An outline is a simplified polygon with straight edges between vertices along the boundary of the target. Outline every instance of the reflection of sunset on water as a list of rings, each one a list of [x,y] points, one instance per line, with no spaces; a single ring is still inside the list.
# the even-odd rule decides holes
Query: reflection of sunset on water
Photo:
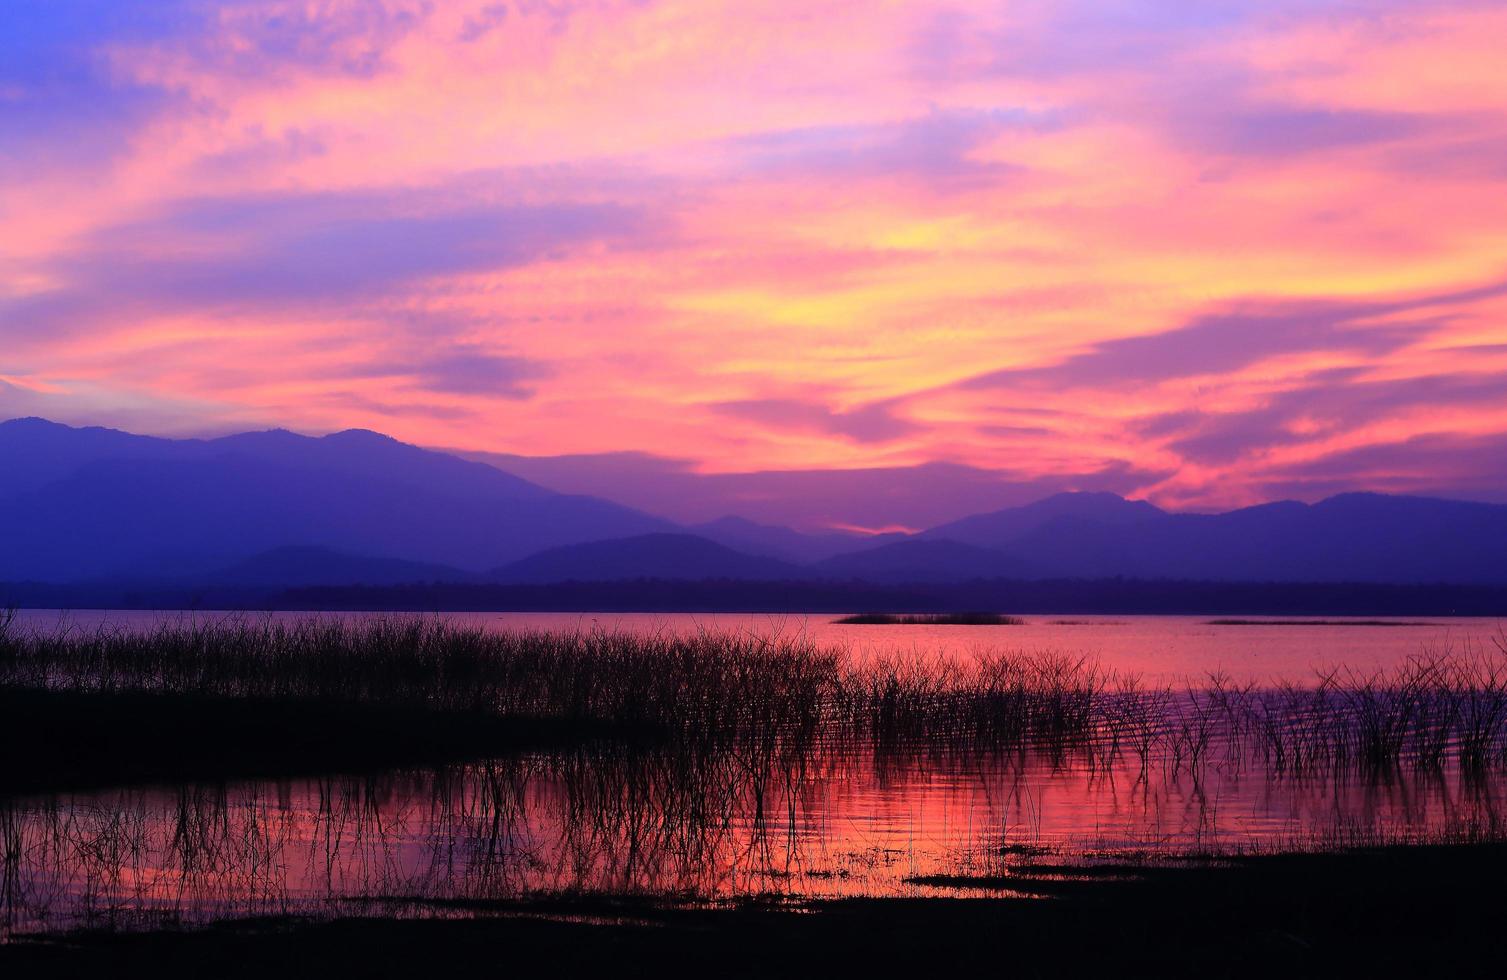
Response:
[[[1012,875],[1090,864],[1476,839],[1500,833],[1507,717],[1500,636],[1485,621],[1454,623],[1455,646],[1419,647],[1429,625],[1217,627],[1185,616],[939,629],[953,636],[1103,634],[1104,656],[952,645],[929,627],[840,627],[824,621],[779,641],[759,636],[755,617],[621,617],[610,635],[463,633],[467,626],[570,629],[561,617],[544,615],[413,620],[293,621],[282,642],[314,658],[306,678],[351,684],[328,647],[342,638],[408,637],[416,652],[393,662],[438,673],[427,698],[503,698],[497,709],[526,716],[584,700],[615,716],[629,711],[663,735],[593,738],[574,748],[523,752],[469,764],[395,767],[382,774],[157,786],[0,799],[6,931],[86,925],[146,926],[248,915],[332,915],[378,905],[388,913],[433,914],[481,903],[571,895],[635,896],[677,902],[939,894],[934,876],[984,875],[1007,892]],[[158,633],[151,643],[54,620],[62,646],[17,656],[11,670],[39,670],[63,690],[114,686],[116,667],[197,634],[209,648],[150,683],[203,685],[200,657],[230,685],[263,683],[255,662],[214,651],[214,633]],[[1346,667],[1279,682],[1283,661],[1260,656],[1262,632]],[[110,653],[66,654],[68,636],[122,637]],[[1160,671],[1197,651],[1213,669],[1174,681]],[[872,643],[852,654],[827,645],[864,629]],[[652,706],[617,694],[652,677]],[[115,613],[124,620],[175,628],[173,616]],[[499,643],[493,659],[467,659],[486,636]],[[530,674],[551,650],[561,654],[549,677]],[[268,634],[227,632],[258,650]],[[289,691],[307,682],[287,660]],[[1228,669],[1243,648],[1249,657],[1243,673]],[[1370,662],[1345,651],[1370,642]]]
[[[706,899],[780,895],[790,898],[936,894],[937,888],[908,878],[953,873],[1008,873],[1008,868],[1216,852],[1244,853],[1411,840],[1448,839],[1500,825],[1501,775],[1482,783],[1407,769],[1382,780],[1349,774],[1286,778],[1221,759],[1198,777],[1157,766],[1143,778],[1134,759],[1090,772],[1079,757],[932,759],[923,754],[876,769],[867,757],[823,759],[794,787],[782,780],[766,784],[763,812],[751,779],[694,788],[670,785],[664,759],[566,760],[538,757],[428,774],[236,784],[225,789],[133,790],[0,804],[7,833],[5,926],[14,930],[82,924],[140,926],[227,916],[354,911],[366,900],[412,900],[408,912],[423,911],[425,900],[508,900],[580,892]]]

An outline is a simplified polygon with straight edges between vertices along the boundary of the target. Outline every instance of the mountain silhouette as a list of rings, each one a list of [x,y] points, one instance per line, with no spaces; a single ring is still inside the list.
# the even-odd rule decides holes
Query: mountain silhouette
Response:
[[[175,440],[136,435],[102,427],[75,428],[38,418],[21,418],[0,423],[0,498],[0,502],[21,493],[38,490],[55,481],[68,476],[87,464],[108,459],[155,459],[166,460],[186,458],[198,450],[198,440]]]
[[[1055,521],[1067,519],[1109,526],[1132,525],[1167,517],[1167,513],[1144,501],[1124,499],[1112,493],[1098,492],[1069,492],[1056,494],[1030,504],[967,517],[932,528],[920,534],[921,538],[953,540],[987,548],[1005,548],[1025,535]]]
[[[73,428],[37,418],[0,424],[0,581],[319,585],[450,580],[521,582],[693,579],[934,584],[989,579],[1124,579],[1241,582],[1507,584],[1507,505],[1350,492],[1312,504],[1283,501],[1216,514],[1173,513],[1107,493],[1063,493],[1030,504],[967,517],[912,535],[809,534],[731,516],[689,528],[598,498],[557,493],[483,463],[412,446],[376,433],[356,429],[316,438],[278,430],[207,439],[157,439],[101,428]]]
[[[675,533],[657,533],[553,548],[492,571],[491,579],[509,583],[589,582],[646,579],[694,580],[725,579],[772,581],[799,579],[808,575],[801,567],[778,560],[744,554],[696,535]]]
[[[1046,562],[1066,576],[1083,578],[1122,577],[1239,581],[1447,583],[1507,584],[1507,506],[1428,498],[1350,492],[1311,504],[1283,501],[1217,514],[1166,514],[1153,520],[1116,524],[1070,518],[1056,518],[1005,544],[1009,551],[1025,560]]]
[[[785,527],[757,523],[730,514],[714,521],[687,527],[689,532],[738,551],[794,563],[816,562],[857,549],[870,547],[878,543],[902,539],[904,535],[868,535],[845,532],[835,532],[824,534],[808,534]]]
[[[217,586],[241,586],[279,589],[316,586],[362,585],[379,586],[437,582],[456,583],[479,580],[478,576],[450,566],[357,555],[310,546],[291,546],[267,551],[204,576],[205,580]]]
[[[12,492],[0,498],[0,528],[5,528],[0,580],[68,581],[104,577],[148,579],[204,574],[276,548],[300,545],[481,571],[557,545],[670,529],[668,522],[600,499],[557,494],[490,467],[359,431],[314,438],[278,431],[210,440],[147,440],[108,430],[82,430],[30,420],[0,424],[0,447]]]
[[[837,556],[814,564],[811,569],[824,578],[849,579],[883,584],[896,583],[930,583],[1007,578],[1029,579],[1046,577],[1048,568],[1031,564],[1003,551],[948,540],[909,539]]]

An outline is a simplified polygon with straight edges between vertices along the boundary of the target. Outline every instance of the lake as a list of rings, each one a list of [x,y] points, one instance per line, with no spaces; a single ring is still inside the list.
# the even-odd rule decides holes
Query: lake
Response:
[[[1361,683],[1372,675],[1447,653],[1476,665],[1501,661],[1497,621],[1450,620],[1421,625],[1210,625],[1208,617],[1032,617],[1014,626],[846,626],[815,616],[478,614],[446,617],[492,629],[778,634],[846,648],[854,661],[935,664],[939,658],[979,658],[996,649],[1084,658],[1139,685],[1104,687],[1091,737],[1006,745],[937,737],[830,737],[700,752],[681,745],[586,745],[471,763],[366,774],[143,787],[0,800],[4,868],[0,922],[6,931],[71,924],[156,925],[235,915],[370,910],[435,912],[465,902],[576,893],[651,894],[697,902],[770,895],[791,897],[945,893],[929,876],[988,872],[1006,881],[1015,864],[1335,847],[1358,843],[1467,838],[1501,831],[1504,779],[1501,731],[1491,730],[1488,760],[1466,766],[1453,740],[1429,758],[1421,734],[1434,726],[1454,740],[1485,697],[1475,688],[1444,701],[1418,701],[1396,754],[1381,765],[1344,727],[1397,707],[1395,691]],[[41,631],[143,629],[189,616],[200,621],[237,614],[25,611],[19,625]],[[1320,670],[1352,680],[1326,689]]]

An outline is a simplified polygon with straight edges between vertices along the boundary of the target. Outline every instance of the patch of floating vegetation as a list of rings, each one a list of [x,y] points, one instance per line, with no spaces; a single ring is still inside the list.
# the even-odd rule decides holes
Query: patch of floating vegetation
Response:
[[[983,626],[1024,625],[1025,621],[1018,617],[992,613],[966,612],[960,613],[925,614],[859,614],[836,619],[834,623],[842,625],[950,625]]]
[[[1065,619],[1055,619],[1047,621],[1047,625],[1060,626],[1097,626],[1126,625],[1126,622],[1122,620],[1105,620]]]

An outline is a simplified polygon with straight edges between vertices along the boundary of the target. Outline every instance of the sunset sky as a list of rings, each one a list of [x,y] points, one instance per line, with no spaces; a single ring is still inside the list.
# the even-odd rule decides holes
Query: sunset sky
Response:
[[[32,415],[176,436],[279,426],[315,433],[364,426],[422,445],[533,457],[632,451],[702,473],[960,465],[1032,486],[1108,488],[1174,507],[1209,508],[1367,488],[1507,500],[1507,4],[1464,0],[1075,0],[1053,3],[474,0],[12,0],[0,6],[0,417]]]

